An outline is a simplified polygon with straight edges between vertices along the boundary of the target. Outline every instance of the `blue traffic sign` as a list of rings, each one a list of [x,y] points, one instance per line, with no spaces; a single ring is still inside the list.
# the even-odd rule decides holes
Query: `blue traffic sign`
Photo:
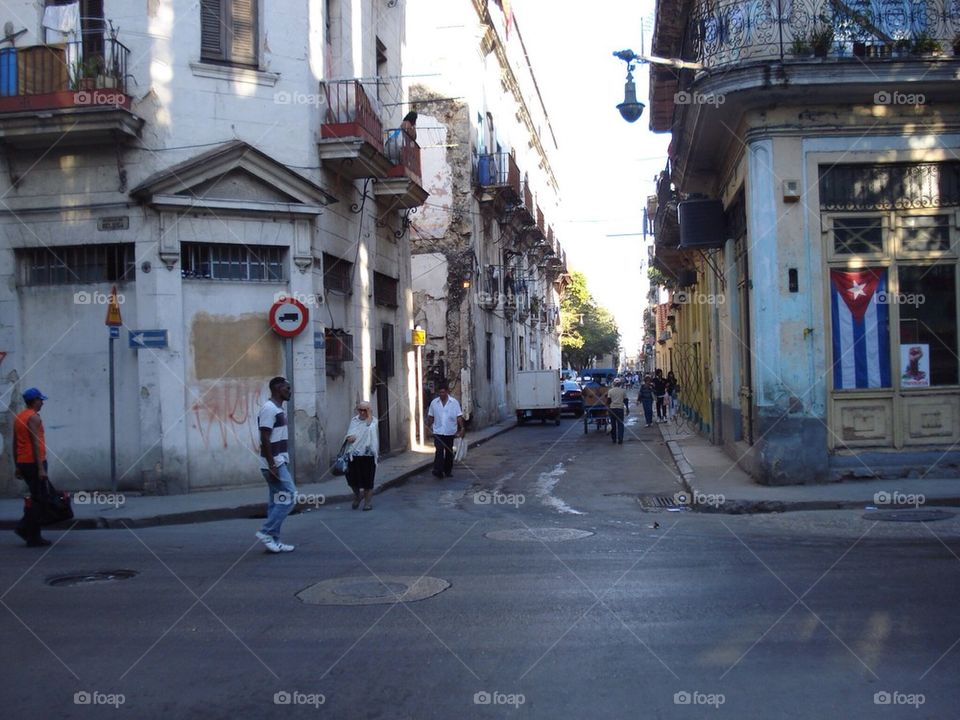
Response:
[[[129,347],[134,348],[164,348],[168,347],[168,331],[165,329],[152,329],[150,330],[143,330],[129,331]]]
[[[109,338],[116,339],[120,337],[120,326],[109,326]]]

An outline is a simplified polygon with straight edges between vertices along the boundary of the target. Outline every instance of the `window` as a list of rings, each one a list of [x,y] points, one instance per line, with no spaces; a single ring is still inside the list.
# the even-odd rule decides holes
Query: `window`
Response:
[[[882,218],[877,216],[850,216],[832,218],[832,250],[834,255],[878,255],[884,253],[884,230]]]
[[[20,249],[15,251],[18,262],[20,285],[53,285],[131,281],[135,279],[135,256],[133,243],[64,246]]]
[[[398,280],[380,273],[374,272],[373,276],[374,292],[374,301],[375,305],[394,308],[398,307]]]
[[[342,330],[334,328],[325,328],[325,355],[326,375],[335,377],[343,374],[343,363],[354,360],[353,345],[353,337]]]
[[[909,215],[900,219],[899,227],[900,231],[900,250],[905,253],[916,253],[945,252],[951,250],[950,229],[950,217],[945,214],[933,214],[931,215]]]
[[[182,277],[193,279],[278,282],[286,280],[285,248],[280,246],[254,246],[218,243],[192,243],[186,242],[181,244]]]
[[[376,94],[378,102],[382,100],[381,95],[381,87],[384,85],[387,74],[387,55],[386,46],[378,36],[375,40],[376,62],[376,72],[378,81],[376,84]]]
[[[394,325],[384,323],[381,328],[381,349],[376,352],[376,368],[381,377],[388,378],[395,376],[394,331]]]
[[[898,303],[900,320],[901,385],[919,387],[958,384],[956,293],[955,267],[952,263],[932,265],[901,265],[898,270],[900,293],[894,300]]]
[[[323,253],[323,276],[325,289],[347,294],[351,291],[353,264],[331,254]]]
[[[524,368],[524,358],[525,354],[524,347],[524,340],[523,336],[519,336],[518,341],[518,370],[523,372]]]
[[[205,61],[241,65],[258,66],[257,38],[258,34],[258,0],[200,0],[201,22],[201,59]]]

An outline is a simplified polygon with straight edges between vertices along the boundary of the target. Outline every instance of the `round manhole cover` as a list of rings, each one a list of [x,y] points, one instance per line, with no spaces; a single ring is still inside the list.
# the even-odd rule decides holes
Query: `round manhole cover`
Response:
[[[308,587],[295,595],[305,604],[328,605],[347,605],[390,604],[396,602],[412,602],[426,599],[436,595],[450,587],[450,583],[442,579],[431,577],[399,576],[388,577],[348,578],[333,579],[322,581]]]
[[[939,510],[914,509],[914,510],[876,511],[866,513],[863,515],[864,519],[879,521],[904,522],[928,522],[948,519],[955,516],[955,513]]]
[[[56,576],[48,579],[47,584],[56,587],[62,587],[83,585],[110,582],[128,579],[136,576],[139,572],[131,570],[109,570],[107,571],[97,571],[86,573],[80,573]]]
[[[566,528],[520,528],[522,529],[492,531],[486,534],[487,538],[500,541],[531,542],[559,542],[584,538],[595,534],[588,531]]]

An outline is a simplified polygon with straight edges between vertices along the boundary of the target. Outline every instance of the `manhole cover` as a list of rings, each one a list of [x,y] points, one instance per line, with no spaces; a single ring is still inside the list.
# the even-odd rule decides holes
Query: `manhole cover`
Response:
[[[426,599],[436,595],[450,587],[450,583],[442,579],[431,577],[401,576],[386,577],[342,578],[322,581],[308,587],[296,594],[297,598],[306,604],[325,605],[347,605],[390,604],[396,602],[413,602]]]
[[[948,519],[955,516],[955,513],[939,510],[923,510],[917,509],[915,510],[877,511],[868,512],[863,515],[864,519],[879,521],[904,522],[928,522]]]
[[[522,528],[513,530],[499,530],[486,533],[486,538],[502,541],[535,542],[559,542],[589,537],[595,533],[577,529],[561,528]]]
[[[112,570],[56,576],[48,579],[47,584],[56,587],[76,586],[97,583],[111,582],[115,581],[128,579],[136,576],[139,572],[131,570]]]

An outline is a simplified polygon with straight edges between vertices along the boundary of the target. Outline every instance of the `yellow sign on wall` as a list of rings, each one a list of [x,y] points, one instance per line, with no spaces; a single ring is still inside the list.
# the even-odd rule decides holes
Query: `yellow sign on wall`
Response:
[[[422,329],[413,329],[411,332],[412,341],[412,345],[416,347],[426,345],[426,331]]]

